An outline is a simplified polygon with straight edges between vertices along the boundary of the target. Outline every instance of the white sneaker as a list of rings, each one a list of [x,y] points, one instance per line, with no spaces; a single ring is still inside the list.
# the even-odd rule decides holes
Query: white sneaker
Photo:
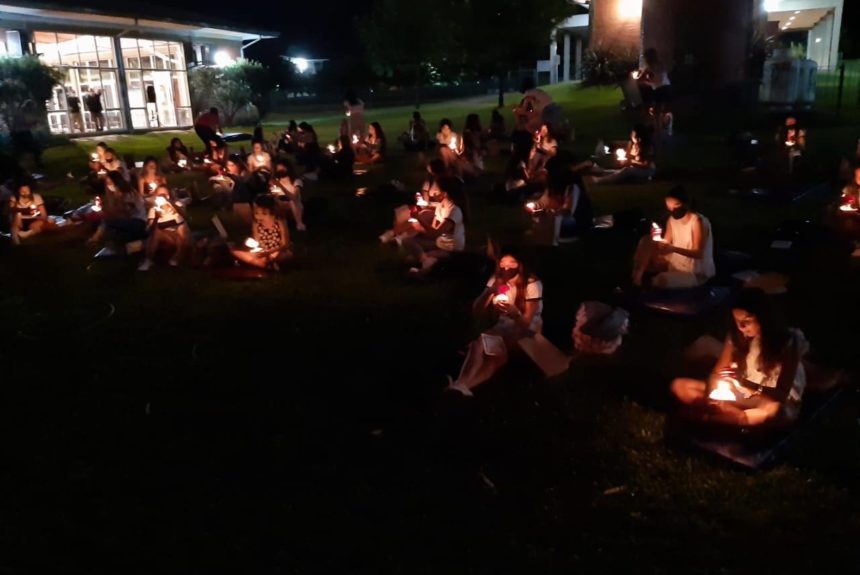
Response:
[[[447,389],[458,392],[465,397],[470,398],[475,396],[468,387],[458,382],[454,382],[450,376],[448,377],[449,384]]]
[[[153,261],[149,259],[145,259],[138,267],[138,271],[147,271],[154,265]]]
[[[177,267],[179,266],[179,262],[178,258],[174,256],[169,260],[168,264],[172,267]]]

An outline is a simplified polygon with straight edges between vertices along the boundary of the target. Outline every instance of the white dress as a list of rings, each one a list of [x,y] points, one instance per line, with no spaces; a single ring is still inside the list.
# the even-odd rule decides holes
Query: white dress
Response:
[[[701,221],[704,246],[702,258],[696,259],[677,253],[671,253],[667,258],[670,272],[677,272],[694,275],[698,279],[698,283],[702,283],[713,277],[716,273],[713,255],[713,236],[710,221],[700,214],[694,213],[688,222],[669,217],[666,228],[671,230],[672,246],[688,250],[693,249],[693,227],[697,217]]]

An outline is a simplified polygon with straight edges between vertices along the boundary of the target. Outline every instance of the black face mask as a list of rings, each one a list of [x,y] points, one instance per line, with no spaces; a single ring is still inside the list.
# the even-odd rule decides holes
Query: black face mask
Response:
[[[279,178],[284,178],[288,177],[288,172],[278,170],[280,171],[276,171],[276,176]]]
[[[505,269],[500,269],[498,275],[499,278],[506,282],[511,280],[519,274],[519,267],[515,268]]]
[[[686,216],[689,210],[686,206],[681,206],[669,211],[670,216],[674,219],[679,220]]]

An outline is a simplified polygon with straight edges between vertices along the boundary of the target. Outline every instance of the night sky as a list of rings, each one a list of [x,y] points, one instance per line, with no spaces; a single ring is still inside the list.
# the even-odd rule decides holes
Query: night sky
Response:
[[[372,5],[372,0],[358,0],[288,1],[280,3],[244,3],[233,0],[211,0],[205,4],[197,0],[152,0],[138,4],[133,2],[119,3],[108,0],[88,0],[84,5],[92,8],[145,15],[173,17],[178,20],[191,19],[239,28],[246,26],[250,29],[278,32],[282,35],[278,41],[267,41],[267,50],[277,50],[307,57],[333,57],[354,52],[358,38],[354,20],[368,13]],[[51,0],[51,4],[80,8],[82,3],[75,0]]]

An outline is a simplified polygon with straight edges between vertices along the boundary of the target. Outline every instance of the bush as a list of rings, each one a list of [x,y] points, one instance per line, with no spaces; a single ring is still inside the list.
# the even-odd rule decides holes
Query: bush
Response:
[[[44,116],[45,103],[51,96],[53,87],[63,79],[60,72],[44,64],[35,56],[25,56],[23,57],[0,57],[0,120],[3,124],[0,129],[7,132],[14,127],[16,118],[23,114],[29,117],[27,123],[33,123],[36,117]]]
[[[239,116],[245,117],[248,110],[253,107],[257,118],[266,113],[269,94],[274,86],[268,70],[259,63],[241,59],[228,66],[222,68],[204,67],[195,68],[189,72],[192,107],[195,117],[205,110],[213,106],[219,108],[223,115],[225,125],[233,125]]]
[[[630,50],[619,52],[597,48],[586,52],[583,62],[583,84],[591,86],[600,85],[612,85],[617,84],[627,77],[631,71],[638,69],[639,63],[638,54]]]

